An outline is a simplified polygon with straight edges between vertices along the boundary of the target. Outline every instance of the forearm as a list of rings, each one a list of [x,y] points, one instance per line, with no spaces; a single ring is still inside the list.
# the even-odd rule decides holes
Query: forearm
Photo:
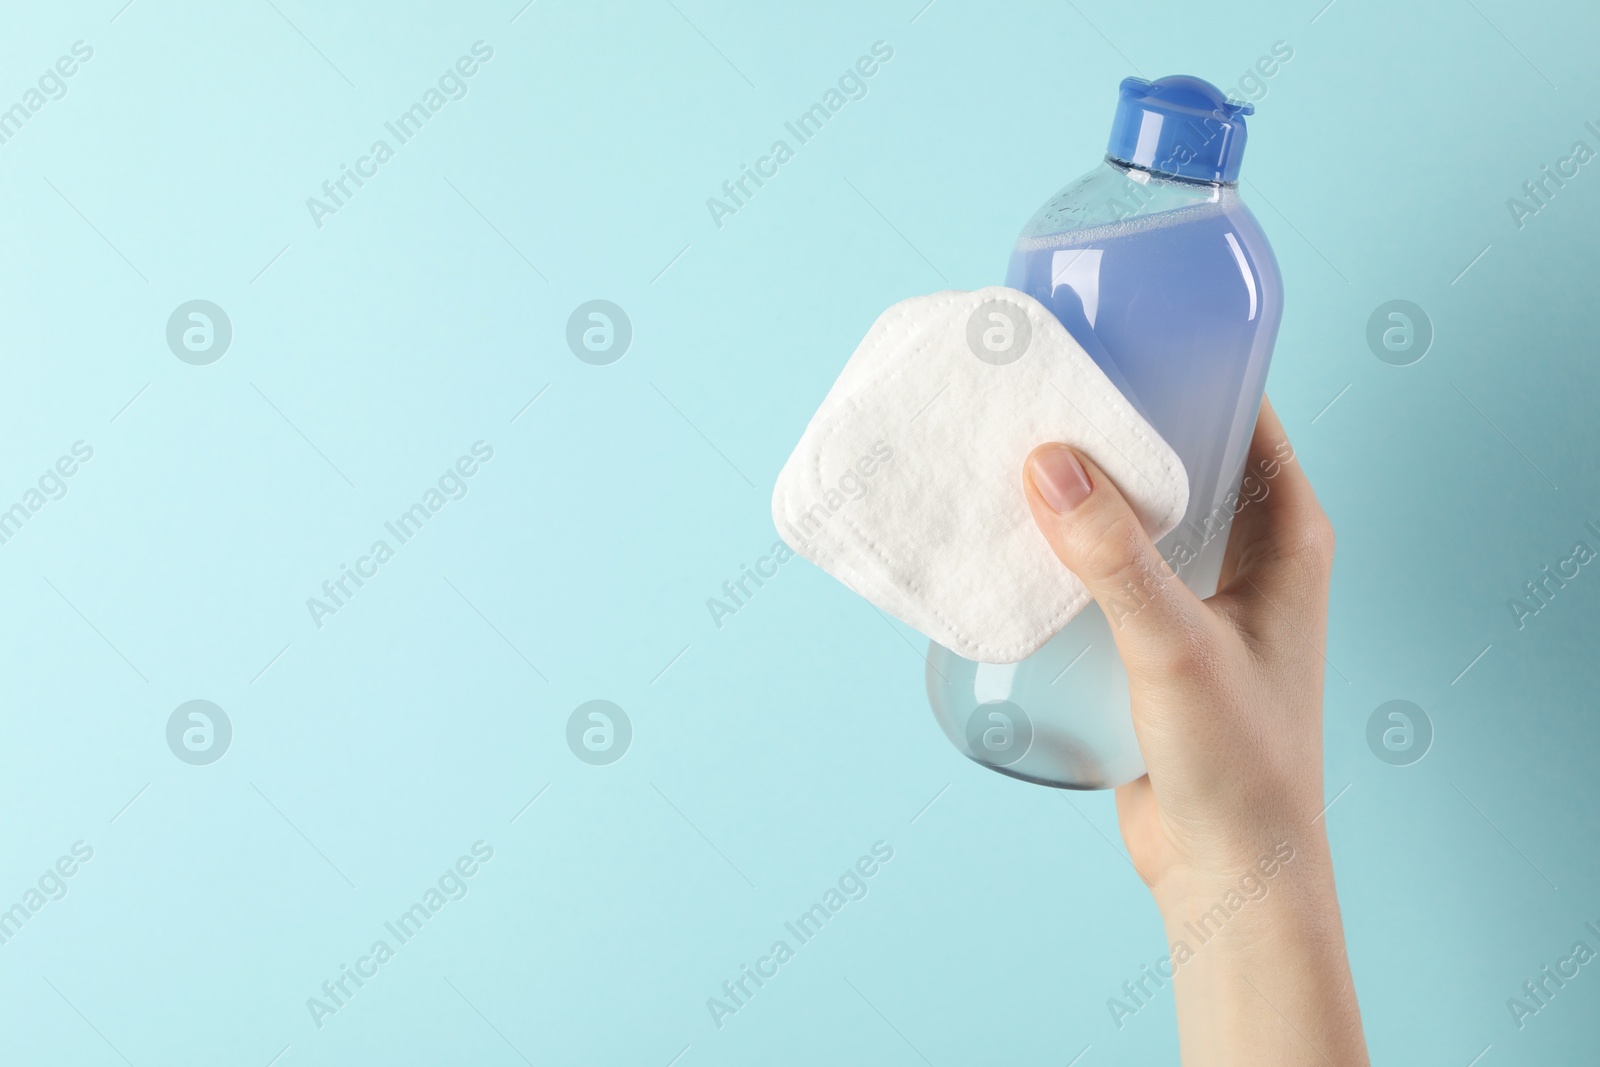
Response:
[[[1162,909],[1177,966],[1174,984],[1183,1062],[1188,1067],[1364,1067],[1368,1062],[1326,845],[1317,840],[1299,845],[1292,860],[1269,883],[1261,899],[1248,899],[1236,911],[1216,910],[1232,886],[1223,878],[1207,890],[1193,890]]]

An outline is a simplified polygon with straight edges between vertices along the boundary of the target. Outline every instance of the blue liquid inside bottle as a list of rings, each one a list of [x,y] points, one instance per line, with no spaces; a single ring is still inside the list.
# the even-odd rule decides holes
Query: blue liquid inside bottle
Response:
[[[1235,188],[1250,105],[1229,103],[1218,90],[1197,78],[1175,77],[1157,81],[1125,80],[1106,161],[1048,202],[1024,230],[1011,257],[1006,283],[1035,297],[1055,314],[1105,373],[1181,457],[1191,485],[1184,521],[1157,544],[1182,581],[1203,598],[1215,592],[1282,310],[1282,283],[1270,245]],[[977,664],[931,643],[926,673],[930,702],[945,734],[970,758],[1014,777],[1064,788],[1108,788],[1131,781],[1145,773],[1129,713],[1128,683],[1104,612],[1092,604],[1034,655],[1016,664]]]

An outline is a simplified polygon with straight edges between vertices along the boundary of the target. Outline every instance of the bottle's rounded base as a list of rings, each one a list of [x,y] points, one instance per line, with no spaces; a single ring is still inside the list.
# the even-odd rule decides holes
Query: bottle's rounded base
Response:
[[[1019,780],[1062,789],[1087,790],[1112,788],[1140,778],[1146,771],[1131,722],[1127,679],[1103,613],[1093,604],[1044,646],[1019,664],[985,664],[967,660],[934,643],[929,643],[926,676],[930,705],[944,733],[962,754],[983,766]]]

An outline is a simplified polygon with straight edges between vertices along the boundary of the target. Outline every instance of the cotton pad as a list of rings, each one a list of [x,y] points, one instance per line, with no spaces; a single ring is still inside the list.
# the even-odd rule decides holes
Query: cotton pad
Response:
[[[992,663],[1015,663],[1038,649],[1089,603],[1088,589],[1057,560],[1034,523],[1022,488],[1025,456],[1043,442],[1065,442],[1090,456],[1114,481],[1154,539],[1176,527],[1187,505],[1188,481],[1180,460],[1043,305],[1015,289],[992,287],[971,292],[944,292],[900,302],[879,316],[844,368],[779,475],[773,498],[773,519],[785,542],[865,598],[965,658]]]
[[[854,481],[830,495],[816,475],[821,465],[812,465],[799,477],[786,481],[781,474],[774,493],[773,508],[775,521],[782,532],[786,521],[807,532],[800,540],[811,542],[814,547],[801,550],[795,533],[782,533],[787,542],[860,595],[868,583],[848,554],[841,552],[831,524],[819,521],[820,511],[807,518],[805,512],[830,499],[836,502],[861,493]],[[890,341],[911,342],[933,322],[933,315],[917,314],[937,304],[939,298],[959,295],[953,292],[909,299],[898,303],[879,316],[841,372],[823,406],[853,393],[879,364]],[[880,607],[902,618],[907,615],[893,589],[882,589],[876,597],[867,597]],[[795,450],[796,456],[811,449],[823,423],[815,416]],[[857,480],[864,469],[873,472],[878,463],[868,456],[853,468]],[[825,566],[811,553],[821,551],[833,561]]]

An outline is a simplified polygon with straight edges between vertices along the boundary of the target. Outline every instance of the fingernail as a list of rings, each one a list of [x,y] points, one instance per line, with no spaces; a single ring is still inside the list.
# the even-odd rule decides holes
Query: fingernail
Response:
[[[1058,514],[1065,514],[1076,508],[1091,494],[1092,487],[1084,468],[1070,449],[1062,445],[1053,445],[1039,451],[1032,456],[1030,464],[1033,483],[1047,504]]]

